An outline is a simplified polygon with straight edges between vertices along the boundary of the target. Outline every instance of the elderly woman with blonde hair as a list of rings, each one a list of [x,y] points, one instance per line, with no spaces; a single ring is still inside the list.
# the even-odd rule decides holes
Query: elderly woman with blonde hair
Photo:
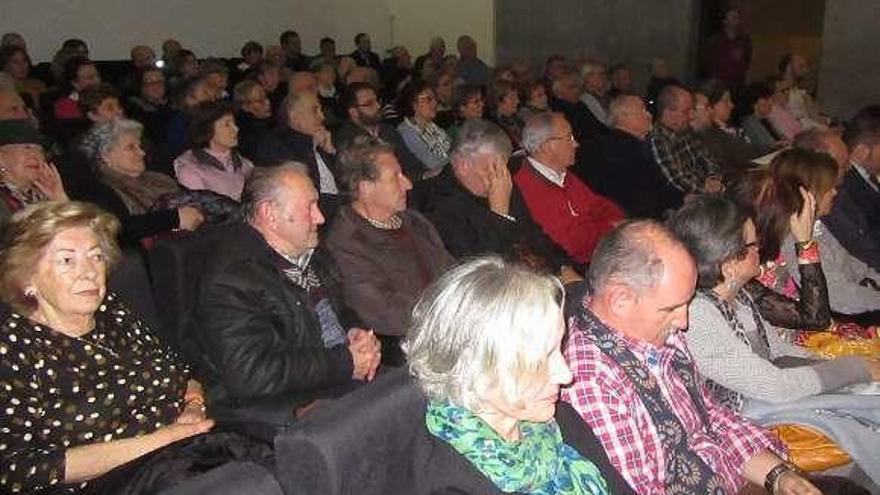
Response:
[[[163,464],[147,454],[191,437],[190,453],[197,458],[200,447],[211,448],[211,443],[203,434],[215,425],[207,416],[201,385],[190,378],[189,371],[116,296],[106,290],[107,274],[120,254],[114,240],[120,222],[91,204],[48,201],[27,207],[14,215],[0,237],[0,398],[3,435],[0,439],[0,493],[153,493],[193,474],[187,466]],[[244,446],[248,456],[266,457],[260,447],[241,442],[234,444],[230,435],[224,434],[229,446]],[[212,453],[220,455],[199,468],[219,465],[229,448],[214,444]]]

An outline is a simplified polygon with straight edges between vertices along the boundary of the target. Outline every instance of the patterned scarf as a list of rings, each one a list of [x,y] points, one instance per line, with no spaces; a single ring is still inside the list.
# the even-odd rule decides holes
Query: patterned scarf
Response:
[[[435,155],[444,159],[448,159],[451,143],[448,134],[433,122],[428,122],[423,130],[408,117],[405,122],[416,130],[430,152]]]
[[[699,293],[711,302],[722,315],[739,340],[760,355],[769,357],[770,347],[765,326],[757,308],[751,298],[743,290],[736,295],[736,303],[750,309],[760,338],[759,342],[752,342],[748,337],[743,324],[737,316],[734,305],[722,301],[713,291],[700,289]],[[706,384],[716,401],[728,408],[735,411],[741,411],[744,403],[743,395],[731,390],[707,378]]]
[[[428,406],[426,417],[427,428],[433,435],[448,443],[505,493],[517,492],[535,494],[582,494],[599,495],[608,493],[607,485],[595,465],[563,442],[562,435],[555,421],[541,423],[520,421],[518,425],[521,437],[518,442],[507,442],[478,417],[468,410],[449,403],[432,401]]]
[[[113,189],[122,200],[130,214],[137,215],[147,213],[163,196],[176,194],[180,192],[180,186],[171,178],[166,175],[157,172],[145,171],[138,177],[131,177],[115,172],[107,167],[101,167],[101,181]]]
[[[700,457],[693,452],[688,444],[689,435],[665,399],[658,383],[646,367],[621,340],[588,310],[584,310],[582,314],[594,341],[601,352],[616,362],[628,377],[648,412],[659,435],[666,456],[665,460],[666,476],[665,483],[667,495],[726,495],[724,483]],[[707,433],[711,435],[708,429],[709,422],[692,363],[682,351],[676,349],[671,364],[674,371],[684,384],[701,417]]]
[[[13,213],[25,207],[47,199],[35,186],[28,190],[23,191],[4,181],[0,180],[0,197],[6,204],[9,211]]]

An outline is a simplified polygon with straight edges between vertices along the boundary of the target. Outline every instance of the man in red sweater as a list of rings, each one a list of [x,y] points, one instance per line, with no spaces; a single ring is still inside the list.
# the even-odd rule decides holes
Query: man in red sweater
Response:
[[[550,238],[562,247],[575,262],[582,264],[588,263],[600,238],[625,217],[623,210],[610,200],[593,192],[589,187],[573,174],[568,174],[567,170],[574,162],[577,143],[572,134],[572,128],[563,115],[558,113],[543,113],[531,117],[526,123],[523,133],[523,145],[529,156],[513,179],[521,192],[532,216]]]

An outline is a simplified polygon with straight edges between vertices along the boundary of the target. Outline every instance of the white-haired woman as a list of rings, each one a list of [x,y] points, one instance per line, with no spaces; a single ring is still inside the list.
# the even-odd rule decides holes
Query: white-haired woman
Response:
[[[120,119],[95,126],[85,136],[80,147],[89,163],[93,166],[99,180],[84,198],[101,206],[117,216],[122,223],[124,240],[132,241],[151,236],[168,233],[176,229],[195,230],[204,219],[200,210],[190,206],[159,210],[152,209],[163,196],[178,194],[182,189],[173,179],[163,174],[146,170],[144,159],[145,154],[141,146],[142,125],[136,121]]]
[[[436,443],[449,446],[470,464],[472,475],[461,472],[436,473],[435,479],[444,480],[446,489],[473,476],[485,476],[500,493],[581,494],[632,493],[628,486],[611,466],[593,433],[561,404],[557,412],[558,390],[572,378],[559,347],[565,331],[563,315],[563,289],[556,279],[503,261],[495,256],[472,260],[451,270],[426,289],[413,312],[412,326],[402,346],[407,356],[410,371],[428,399],[424,425]]]

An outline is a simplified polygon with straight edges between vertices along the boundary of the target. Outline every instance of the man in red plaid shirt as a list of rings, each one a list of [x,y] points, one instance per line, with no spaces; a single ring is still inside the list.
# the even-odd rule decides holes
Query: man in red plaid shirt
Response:
[[[663,226],[648,220],[623,223],[607,235],[594,252],[588,278],[590,289],[582,307],[570,321],[570,334],[565,352],[575,381],[562,392],[562,398],[573,406],[600,439],[611,461],[639,495],[664,495],[669,493],[734,494],[748,481],[767,486],[773,494],[816,494],[820,493],[791,466],[772,452],[785,452],[769,432],[713,402],[700,380],[684,340],[677,332],[687,328],[687,308],[695,289],[698,270],[688,252]]]

